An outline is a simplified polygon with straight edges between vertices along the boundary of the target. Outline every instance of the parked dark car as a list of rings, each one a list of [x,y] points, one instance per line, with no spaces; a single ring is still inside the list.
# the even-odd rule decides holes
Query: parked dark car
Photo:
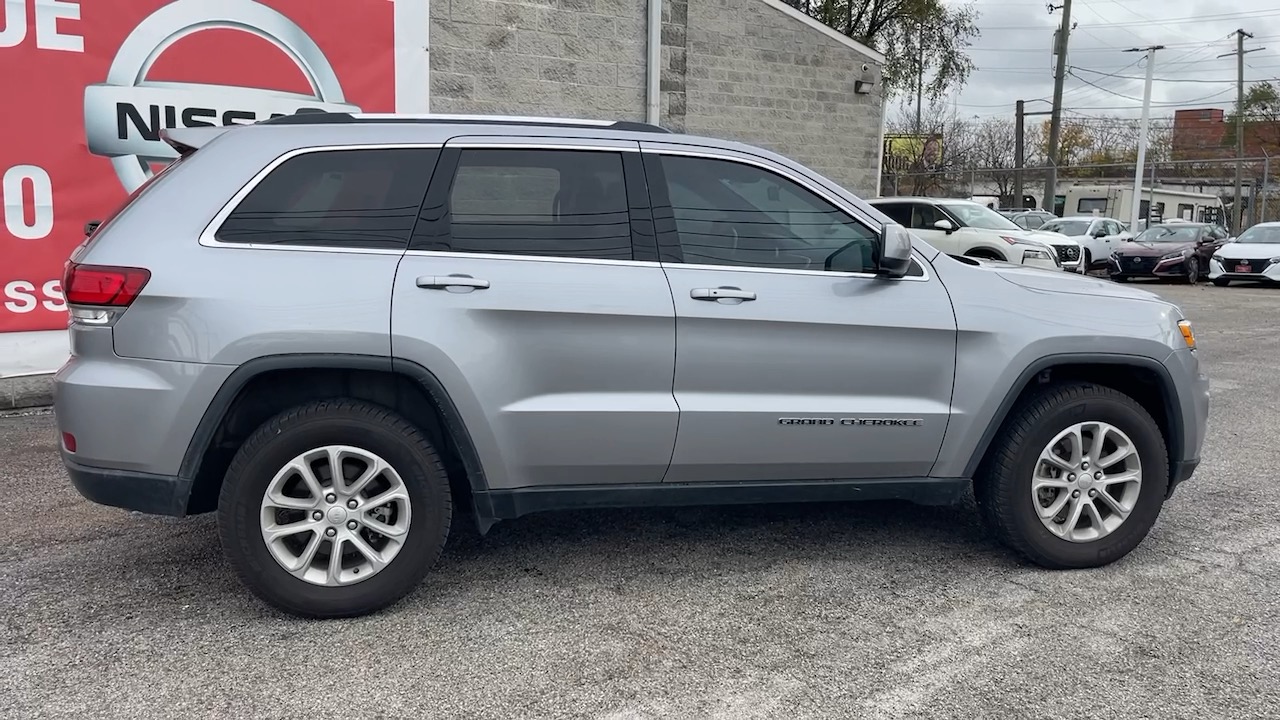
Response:
[[[1123,282],[1136,277],[1150,277],[1184,279],[1194,284],[1208,271],[1210,256],[1229,240],[1229,233],[1220,225],[1204,223],[1179,222],[1151,226],[1130,241],[1120,244],[1108,260],[1108,271],[1112,280]]]

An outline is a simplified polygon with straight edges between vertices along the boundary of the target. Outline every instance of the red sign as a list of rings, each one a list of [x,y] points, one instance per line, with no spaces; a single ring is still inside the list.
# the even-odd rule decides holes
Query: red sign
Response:
[[[66,309],[60,282],[64,261],[84,237],[85,222],[105,217],[154,171],[176,155],[156,135],[161,127],[242,124],[305,108],[373,112],[396,110],[396,3],[386,0],[7,0],[0,2],[0,90],[5,108],[0,145],[0,206],[0,332],[66,328]]]

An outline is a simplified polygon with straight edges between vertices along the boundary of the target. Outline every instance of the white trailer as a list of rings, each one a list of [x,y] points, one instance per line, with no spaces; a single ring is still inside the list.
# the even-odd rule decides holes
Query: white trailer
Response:
[[[1150,222],[1159,223],[1171,220],[1180,220],[1196,222],[1212,222],[1227,226],[1229,221],[1224,205],[1220,197],[1216,195],[1158,188],[1153,189],[1144,187],[1139,196],[1139,224],[1144,226]],[[1063,216],[1084,215],[1099,215],[1119,220],[1126,223],[1132,216],[1135,188],[1116,185],[1074,185],[1066,189]]]

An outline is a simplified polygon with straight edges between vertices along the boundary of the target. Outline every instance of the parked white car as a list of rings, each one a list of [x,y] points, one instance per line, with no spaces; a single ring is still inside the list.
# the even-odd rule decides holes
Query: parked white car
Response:
[[[1045,223],[1040,230],[1057,232],[1069,237],[1081,244],[1083,255],[1081,266],[1086,270],[1096,266],[1105,266],[1110,256],[1121,243],[1129,240],[1133,237],[1118,220],[1097,216],[1075,216],[1061,218]]]
[[[1212,255],[1209,265],[1209,279],[1217,286],[1227,286],[1232,280],[1274,282],[1280,282],[1280,222],[1269,222],[1255,225],[1247,229],[1237,237],[1223,245]]]
[[[887,197],[868,201],[875,207],[941,251],[953,255],[996,260],[1042,268],[1078,271],[1082,249],[1077,242],[1061,234],[1024,230],[996,211],[970,200],[921,197]]]

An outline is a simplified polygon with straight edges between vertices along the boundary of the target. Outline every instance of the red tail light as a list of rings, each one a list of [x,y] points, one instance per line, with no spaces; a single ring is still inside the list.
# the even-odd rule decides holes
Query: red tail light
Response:
[[[65,268],[62,286],[68,305],[122,307],[128,307],[150,279],[150,272],[142,268],[84,265],[68,262]]]

